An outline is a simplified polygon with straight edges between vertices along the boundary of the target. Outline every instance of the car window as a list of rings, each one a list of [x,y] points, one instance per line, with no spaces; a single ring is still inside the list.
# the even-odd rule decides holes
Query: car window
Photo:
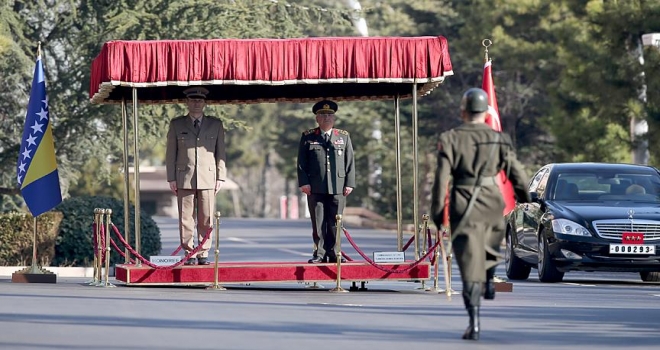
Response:
[[[529,192],[536,192],[539,185],[544,175],[548,173],[548,168],[542,168],[535,174],[530,183],[529,188]]]
[[[595,170],[591,172],[586,171],[580,172],[575,171],[557,174],[556,186],[554,186],[552,198],[556,200],[577,201],[587,200],[590,201],[596,200],[601,201],[645,201],[660,202],[660,176],[656,173],[640,173],[620,171],[614,172],[604,172]]]

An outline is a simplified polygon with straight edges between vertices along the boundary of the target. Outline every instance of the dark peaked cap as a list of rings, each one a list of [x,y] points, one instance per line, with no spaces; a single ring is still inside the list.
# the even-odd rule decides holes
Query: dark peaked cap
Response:
[[[202,98],[206,99],[206,96],[209,92],[209,90],[205,88],[201,87],[192,87],[183,91],[187,98]]]
[[[334,114],[338,110],[338,106],[335,102],[328,100],[323,100],[318,102],[312,107],[312,111],[315,115],[318,114]]]

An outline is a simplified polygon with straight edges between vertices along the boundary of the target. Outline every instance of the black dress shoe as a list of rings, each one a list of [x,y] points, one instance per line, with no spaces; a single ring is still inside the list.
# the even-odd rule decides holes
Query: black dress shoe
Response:
[[[323,263],[325,262],[324,259],[318,256],[313,256],[311,260],[310,258],[308,261],[308,263]]]
[[[210,263],[207,258],[203,257],[201,257],[197,259],[198,263],[198,265],[209,265]]]
[[[328,262],[331,263],[336,263],[337,261],[337,257],[335,256],[331,256],[328,258]],[[342,257],[341,259],[341,263],[345,263],[347,262],[345,258]]]
[[[190,258],[184,262],[184,265],[195,265],[196,263],[196,259],[194,258]]]
[[[472,307],[468,307],[467,309],[469,317],[469,325],[463,334],[462,339],[469,340],[479,340],[480,334],[480,318],[479,320],[480,306]]]

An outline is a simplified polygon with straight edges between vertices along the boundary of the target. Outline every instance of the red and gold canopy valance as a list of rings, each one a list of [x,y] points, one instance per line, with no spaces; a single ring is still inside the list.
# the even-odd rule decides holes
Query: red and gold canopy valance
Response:
[[[398,95],[402,98],[411,97],[414,82],[420,96],[429,92],[453,72],[446,38],[439,37],[380,37],[260,39],[176,40],[141,41],[112,41],[104,44],[101,52],[92,63],[90,98],[92,103],[114,103],[132,99],[132,88],[137,88],[138,100],[142,103],[178,103],[184,101],[183,90],[189,86],[203,86],[210,90],[207,100],[210,104],[273,102],[305,102],[326,98],[336,100],[371,100],[392,98]]]

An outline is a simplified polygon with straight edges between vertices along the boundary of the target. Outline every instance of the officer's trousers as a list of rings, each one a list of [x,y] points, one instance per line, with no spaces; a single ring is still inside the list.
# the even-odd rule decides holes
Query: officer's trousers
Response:
[[[212,216],[215,206],[215,191],[211,189],[196,190],[192,189],[178,189],[177,195],[179,216],[179,228],[182,248],[187,252],[193,251],[194,246],[195,212],[195,208],[196,210],[198,245],[213,226],[212,221]],[[202,258],[207,258],[212,242],[212,238],[210,235],[196,256]]]
[[[332,257],[337,257],[336,238],[336,214],[342,214],[345,207],[346,198],[341,194],[328,194],[312,193],[308,197],[311,220],[316,234],[313,233],[314,242],[317,249],[318,256],[323,257],[325,256]]]

